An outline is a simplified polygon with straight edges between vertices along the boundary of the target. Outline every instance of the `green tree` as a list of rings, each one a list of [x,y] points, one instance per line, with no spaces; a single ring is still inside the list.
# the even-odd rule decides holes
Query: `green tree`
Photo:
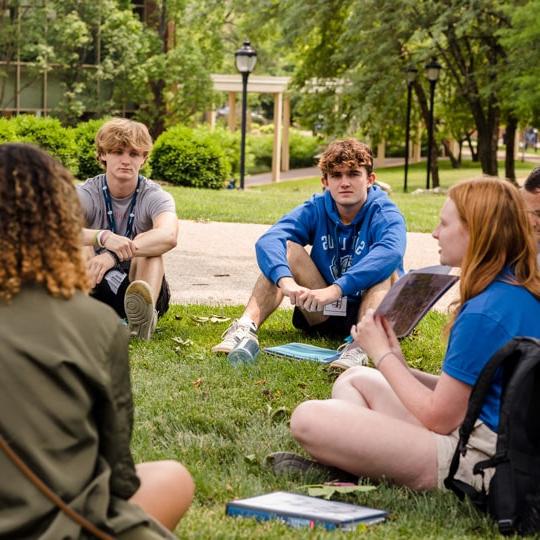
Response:
[[[293,0],[283,0],[278,7],[272,2],[268,3],[282,22],[284,35],[297,52],[298,64],[295,77],[300,84],[316,77],[348,81],[343,97],[334,96],[334,106],[326,109],[335,119],[326,119],[326,125],[338,130],[355,124],[369,128],[370,132],[384,131],[384,126],[400,118],[404,91],[402,68],[411,61],[420,67],[435,53],[445,69],[439,85],[450,84],[454,87],[453,99],[465,103],[474,122],[478,138],[478,154],[484,173],[497,175],[497,144],[499,125],[508,98],[502,90],[508,65],[507,53],[500,37],[500,28],[510,28],[512,23],[508,14],[509,4],[500,0],[450,0],[443,3],[430,0],[403,0],[396,10],[396,2],[389,0],[306,0],[300,3]],[[427,83],[419,77],[414,86],[422,117],[427,120]],[[522,3],[514,0],[512,7]]]

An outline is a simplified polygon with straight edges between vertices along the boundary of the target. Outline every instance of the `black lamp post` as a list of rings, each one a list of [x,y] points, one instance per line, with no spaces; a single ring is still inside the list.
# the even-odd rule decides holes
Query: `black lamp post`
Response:
[[[242,76],[242,113],[241,136],[240,171],[240,189],[244,189],[245,163],[245,151],[246,129],[247,105],[247,88],[248,78],[255,66],[257,59],[256,51],[251,47],[250,42],[246,40],[241,48],[235,52],[235,59],[236,67]]]
[[[411,107],[412,85],[416,78],[418,70],[414,66],[410,66],[407,70],[407,99],[406,122],[406,133],[405,156],[404,181],[404,192],[407,192],[408,168],[409,164],[410,146],[410,123]]]
[[[442,68],[435,58],[434,56],[429,63],[425,65],[425,74],[430,83],[430,105],[429,114],[428,137],[427,173],[426,184],[426,189],[430,189],[430,179],[433,144],[433,128],[434,106],[434,100],[435,86]]]

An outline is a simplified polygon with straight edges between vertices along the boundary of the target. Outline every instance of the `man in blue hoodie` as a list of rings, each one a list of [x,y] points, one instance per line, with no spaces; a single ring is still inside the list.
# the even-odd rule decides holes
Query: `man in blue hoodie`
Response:
[[[324,193],[316,195],[284,216],[261,237],[256,244],[257,260],[262,273],[258,279],[242,317],[234,322],[224,334],[222,342],[212,348],[212,352],[229,353],[247,336],[255,338],[259,327],[287,295],[294,306],[293,326],[309,332],[345,337],[366,310],[377,306],[390,286],[395,273],[402,270],[406,241],[406,231],[404,219],[396,206],[380,188],[374,184],[376,177],[373,171],[373,155],[368,145],[353,139],[332,142],[321,157],[319,164],[321,170]],[[339,359],[332,363],[337,367],[344,368],[367,363],[367,355],[357,348],[346,346]],[[310,254],[303,248],[308,245],[312,246]]]

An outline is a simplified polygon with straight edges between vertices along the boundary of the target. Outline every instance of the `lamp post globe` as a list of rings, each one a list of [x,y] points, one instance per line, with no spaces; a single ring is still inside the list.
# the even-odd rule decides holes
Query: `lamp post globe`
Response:
[[[249,76],[256,64],[257,58],[256,52],[251,46],[250,41],[245,40],[241,48],[235,52],[235,64],[237,69],[242,76],[242,112],[241,135],[240,170],[240,189],[244,189],[245,167],[245,152],[246,130],[247,108],[247,85]]]
[[[432,57],[431,61],[425,65],[425,74],[430,84],[430,106],[429,113],[428,136],[427,172],[426,183],[426,189],[430,189],[430,178],[433,147],[433,132],[434,100],[435,86],[439,77],[442,66],[437,61],[435,57]]]
[[[412,86],[416,78],[418,71],[415,67],[411,65],[406,69],[407,83],[407,98],[406,121],[406,133],[405,156],[404,179],[404,192],[407,192],[408,171],[410,151],[410,122],[411,108]]]

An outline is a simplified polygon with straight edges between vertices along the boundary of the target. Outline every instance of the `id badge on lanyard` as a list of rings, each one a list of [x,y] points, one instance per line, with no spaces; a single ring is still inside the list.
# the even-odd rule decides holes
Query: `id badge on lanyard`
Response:
[[[331,304],[325,305],[323,311],[323,315],[330,316],[338,316],[345,317],[347,314],[347,297],[343,296]]]

